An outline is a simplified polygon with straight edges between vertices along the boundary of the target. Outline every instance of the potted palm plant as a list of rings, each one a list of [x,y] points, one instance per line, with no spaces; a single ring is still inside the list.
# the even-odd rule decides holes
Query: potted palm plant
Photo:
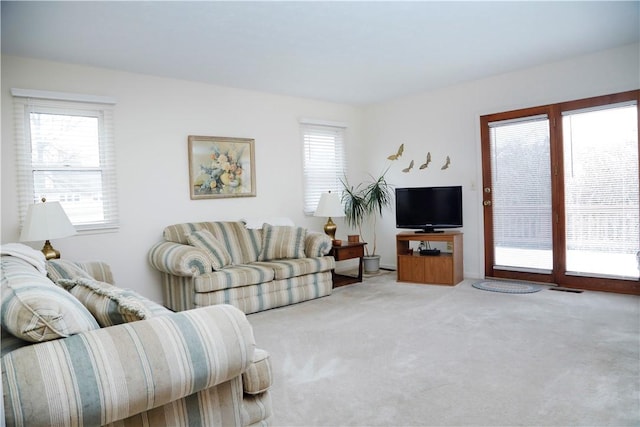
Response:
[[[345,211],[345,222],[350,226],[357,229],[362,241],[366,241],[363,237],[363,225],[371,225],[372,229],[372,244],[365,246],[364,269],[366,273],[373,273],[379,270],[380,257],[376,252],[376,230],[377,218],[383,216],[383,210],[391,205],[392,201],[392,186],[386,180],[385,176],[388,168],[377,178],[370,175],[370,180],[362,182],[355,186],[350,185],[345,177],[342,181],[343,188],[342,201]]]

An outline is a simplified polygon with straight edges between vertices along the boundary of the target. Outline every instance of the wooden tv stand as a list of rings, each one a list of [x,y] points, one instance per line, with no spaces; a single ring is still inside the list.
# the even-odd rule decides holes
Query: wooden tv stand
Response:
[[[439,233],[427,233],[403,232],[396,235],[397,265],[397,281],[402,282],[429,284],[456,285],[464,279],[463,256],[463,233],[456,231],[446,231]],[[416,251],[410,252],[410,241],[441,242],[449,242],[452,247],[452,253],[443,252],[435,256],[421,255]]]

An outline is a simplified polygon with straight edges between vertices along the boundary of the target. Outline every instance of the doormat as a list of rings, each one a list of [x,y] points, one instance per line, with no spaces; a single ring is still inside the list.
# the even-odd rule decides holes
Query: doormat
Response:
[[[473,287],[482,290],[503,293],[518,294],[535,293],[545,288],[544,286],[526,282],[507,281],[499,280],[481,280],[472,284]]]

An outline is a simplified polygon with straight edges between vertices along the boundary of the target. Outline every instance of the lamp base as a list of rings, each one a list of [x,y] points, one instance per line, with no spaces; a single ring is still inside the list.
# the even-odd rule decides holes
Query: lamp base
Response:
[[[42,249],[41,250],[45,256],[46,261],[47,260],[52,259],[59,259],[60,257],[60,252],[52,247],[52,246],[49,240],[46,240],[44,245]]]
[[[328,220],[324,227],[324,230],[327,235],[333,240],[335,240],[335,236],[337,228],[337,225],[333,222],[331,217],[328,217]]]

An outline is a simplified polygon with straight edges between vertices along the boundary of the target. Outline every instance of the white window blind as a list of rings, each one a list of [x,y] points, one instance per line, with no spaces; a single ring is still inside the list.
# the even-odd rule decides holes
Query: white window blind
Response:
[[[580,275],[587,274],[598,276],[638,279],[638,267],[636,255],[640,247],[640,215],[638,154],[638,112],[636,103],[628,103],[610,104],[592,108],[563,112],[564,186],[566,237],[567,246],[566,259],[567,273]]]
[[[552,203],[549,138],[549,121],[546,115],[537,115],[489,123],[490,130],[493,232],[494,244],[494,268],[518,271],[549,272],[553,269]]]
[[[304,212],[309,215],[313,214],[316,209],[322,193],[329,191],[341,194],[342,190],[341,178],[343,179],[346,173],[345,144],[344,138],[345,126],[338,124],[327,124],[318,122],[304,121],[301,126],[304,148],[303,170],[304,176]]]
[[[113,130],[113,99],[88,96],[13,89],[18,163],[19,213],[21,224],[25,217],[28,205],[39,202],[43,196],[49,201],[59,201],[72,222],[78,231],[118,228],[118,211]]]

